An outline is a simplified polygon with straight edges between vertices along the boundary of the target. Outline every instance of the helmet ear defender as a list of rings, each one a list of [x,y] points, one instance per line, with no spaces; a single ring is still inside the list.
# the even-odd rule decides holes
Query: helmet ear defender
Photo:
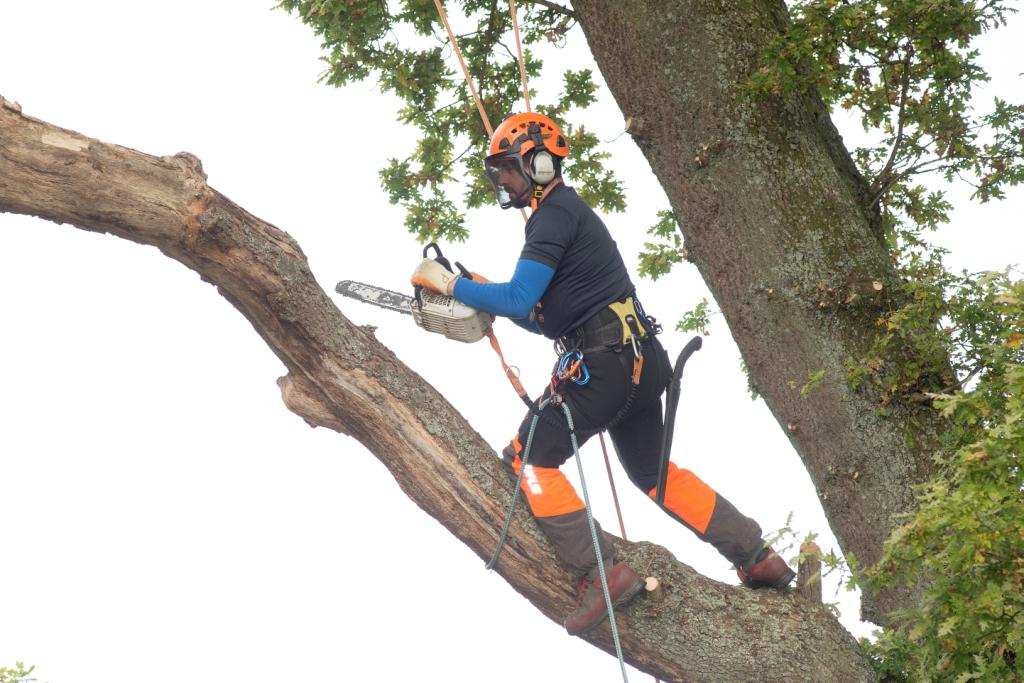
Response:
[[[550,152],[544,149],[540,149],[533,154],[529,165],[529,169],[531,177],[537,184],[545,185],[552,181],[555,177],[556,173],[554,160]]]

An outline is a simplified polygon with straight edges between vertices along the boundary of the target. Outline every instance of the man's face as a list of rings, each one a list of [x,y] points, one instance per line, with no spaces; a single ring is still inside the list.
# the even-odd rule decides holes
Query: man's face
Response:
[[[527,206],[533,184],[526,176],[519,156],[493,156],[485,159],[485,170],[494,187],[497,199],[502,208]]]
[[[500,186],[508,190],[509,194],[515,196],[522,193],[528,187],[528,183],[526,179],[520,171],[517,164],[515,167],[510,164],[501,167],[497,181]]]

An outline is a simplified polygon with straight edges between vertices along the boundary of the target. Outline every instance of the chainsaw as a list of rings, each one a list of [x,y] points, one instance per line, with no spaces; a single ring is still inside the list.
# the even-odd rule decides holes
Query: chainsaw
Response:
[[[339,294],[366,303],[413,316],[415,323],[429,332],[441,334],[446,338],[467,343],[476,342],[485,336],[491,325],[491,315],[466,305],[449,296],[443,295],[417,286],[412,297],[386,289],[349,280],[338,281],[335,289]],[[422,257],[427,258],[431,248],[435,251],[435,260],[452,272],[452,266],[435,243],[431,243],[424,248]],[[456,266],[464,277],[473,278],[472,273],[457,261]]]

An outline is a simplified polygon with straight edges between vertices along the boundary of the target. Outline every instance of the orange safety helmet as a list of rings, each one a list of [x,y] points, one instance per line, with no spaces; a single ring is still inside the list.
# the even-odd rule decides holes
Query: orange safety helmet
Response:
[[[488,155],[484,160],[485,170],[493,185],[498,202],[503,209],[512,207],[521,208],[529,205],[531,199],[539,194],[541,189],[560,174],[560,160],[568,156],[568,144],[559,126],[550,118],[541,114],[529,112],[512,115],[502,121],[492,134],[488,148]]]

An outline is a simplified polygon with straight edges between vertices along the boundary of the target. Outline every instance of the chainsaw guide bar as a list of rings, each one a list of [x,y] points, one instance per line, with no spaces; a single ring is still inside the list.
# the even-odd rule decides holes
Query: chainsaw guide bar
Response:
[[[336,292],[353,299],[390,310],[412,315],[413,297],[378,287],[349,280],[344,280],[337,283]]]

